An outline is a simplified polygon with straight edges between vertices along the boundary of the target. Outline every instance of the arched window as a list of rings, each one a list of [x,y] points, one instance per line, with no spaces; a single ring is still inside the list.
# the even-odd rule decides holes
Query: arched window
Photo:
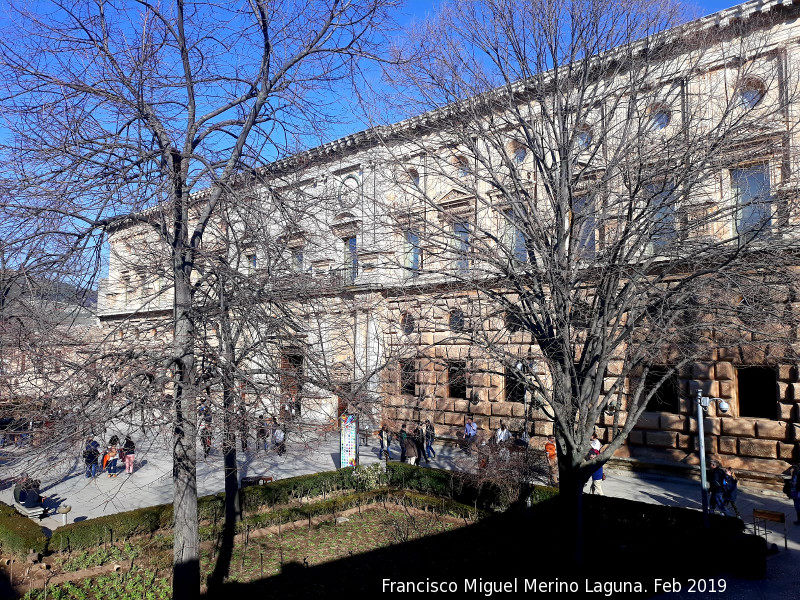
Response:
[[[514,163],[518,164],[522,164],[525,160],[528,154],[528,150],[524,144],[518,141],[513,141],[508,144],[508,149]]]
[[[454,158],[453,163],[457,170],[457,174],[459,178],[464,178],[468,177],[471,173],[471,169],[470,164],[466,157],[459,155]]]
[[[450,312],[449,319],[449,326],[452,332],[463,332],[465,328],[465,320],[463,311],[459,309],[455,309]]]
[[[406,335],[410,335],[414,333],[416,324],[413,315],[407,312],[404,312],[401,317],[401,328],[402,332]]]

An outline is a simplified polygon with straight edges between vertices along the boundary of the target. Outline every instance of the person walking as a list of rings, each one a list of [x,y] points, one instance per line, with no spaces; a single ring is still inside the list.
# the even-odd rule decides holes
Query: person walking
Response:
[[[417,442],[414,438],[406,436],[405,447],[405,463],[412,465],[416,465],[418,461],[419,457],[419,451],[418,447]]]
[[[715,460],[711,462],[711,471],[709,479],[710,489],[710,511],[712,514],[718,511],[722,514],[727,516],[728,514],[723,495],[724,491],[723,485],[725,476],[725,472],[719,462]]]
[[[406,428],[406,424],[403,424],[398,434],[398,440],[400,445],[401,453],[400,458],[400,462],[406,462],[407,454],[407,450],[406,443],[408,439],[408,436]]]
[[[268,425],[265,415],[261,415],[259,419],[257,430],[256,429],[257,447],[259,448],[263,447],[265,454],[268,450],[267,442],[268,432]]]
[[[723,504],[725,507],[730,506],[733,510],[736,517],[741,518],[740,513],[736,504],[736,500],[738,495],[738,480],[735,475],[735,473],[731,467],[727,467],[724,471],[724,475],[722,483]]]
[[[388,428],[386,424],[384,423],[378,433],[380,444],[379,459],[382,460],[385,453],[387,460],[391,460],[391,456],[389,448],[392,440],[392,435]]]
[[[555,436],[550,435],[547,439],[544,449],[547,456],[549,471],[549,484],[552,486],[558,486],[558,474],[557,453],[557,449],[555,441]]]
[[[591,494],[603,496],[604,494],[602,488],[602,482],[605,478],[603,467],[602,465],[592,474],[591,479],[592,483],[590,489]]]
[[[85,448],[83,452],[83,456],[85,464],[85,478],[93,478],[97,476],[97,469],[100,452],[100,448],[99,443],[90,436],[87,439]]]
[[[429,459],[425,450],[425,439],[423,429],[420,425],[417,425],[414,430],[413,435],[413,440],[417,448],[418,464],[423,457],[428,465]]]
[[[789,497],[792,499],[797,518],[794,522],[795,525],[800,525],[800,464],[795,464],[792,468],[789,480],[788,480],[784,489]]]
[[[200,438],[204,453],[204,457],[208,457],[210,453],[212,444],[212,438],[211,427],[207,421],[203,421],[200,426]]]
[[[122,449],[124,457],[125,471],[128,475],[133,474],[134,468],[135,445],[130,436],[127,435]]]
[[[433,443],[435,440],[435,429],[433,425],[428,418],[425,423],[424,431],[425,441],[425,449],[427,458],[435,458],[436,455],[433,449]]]
[[[117,477],[117,471],[118,453],[117,445],[119,441],[117,436],[112,436],[109,441],[104,460],[105,465],[109,478],[113,477]]]
[[[286,435],[283,427],[278,427],[273,434],[273,442],[279,456],[283,456],[286,452],[286,448],[285,439]]]

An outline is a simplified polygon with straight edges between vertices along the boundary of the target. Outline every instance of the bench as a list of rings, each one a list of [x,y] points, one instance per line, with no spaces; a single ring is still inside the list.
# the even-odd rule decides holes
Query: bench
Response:
[[[753,509],[753,526],[755,535],[760,535],[760,530],[763,529],[765,541],[768,540],[767,522],[773,522],[783,524],[784,541],[785,549],[788,550],[787,534],[786,529],[786,518],[785,513],[778,511],[773,511],[761,509]]]
[[[44,507],[40,506],[29,508],[23,506],[15,502],[14,501],[14,506],[19,513],[30,518],[42,518],[45,511]]]

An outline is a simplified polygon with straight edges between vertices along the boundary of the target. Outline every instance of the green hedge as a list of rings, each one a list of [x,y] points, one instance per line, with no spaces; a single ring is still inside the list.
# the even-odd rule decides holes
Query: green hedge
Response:
[[[237,524],[237,534],[249,530],[306,520],[316,517],[340,513],[352,508],[382,502],[408,506],[441,514],[461,518],[481,518],[487,514],[483,511],[475,511],[473,507],[461,504],[446,498],[438,498],[404,490],[385,488],[381,488],[332,498],[302,505],[288,507],[277,510],[249,515]],[[200,536],[202,540],[215,539],[219,534],[219,529],[214,526],[205,526],[200,528]]]
[[[259,526],[303,519],[342,510],[373,501],[370,497],[395,497],[399,492],[407,502],[420,503],[420,508],[433,507],[429,496],[438,496],[439,512],[460,517],[474,515],[476,506],[480,514],[496,500],[495,491],[488,486],[478,489],[464,483],[462,478],[450,471],[430,468],[424,469],[399,462],[389,464],[385,473],[378,474],[379,465],[359,468],[361,475],[351,468],[281,479],[262,486],[252,486],[241,490],[240,499],[245,518],[243,522]],[[148,534],[171,526],[173,521],[173,508],[171,504],[139,509],[75,523],[59,528],[54,532],[49,544],[50,551],[87,549],[111,540],[123,540],[136,535]],[[218,522],[224,513],[224,493],[198,498],[198,516],[201,521]],[[285,508],[264,513],[264,510],[287,505],[304,498],[316,498],[339,492],[359,490],[360,494],[341,495],[318,502]],[[215,525],[201,528],[206,536],[214,536]],[[374,469],[367,478],[362,477],[367,469]]]
[[[47,545],[47,539],[41,527],[28,517],[19,514],[13,507],[0,502],[0,547],[3,551],[21,556],[25,555],[31,549],[37,552],[43,552]]]

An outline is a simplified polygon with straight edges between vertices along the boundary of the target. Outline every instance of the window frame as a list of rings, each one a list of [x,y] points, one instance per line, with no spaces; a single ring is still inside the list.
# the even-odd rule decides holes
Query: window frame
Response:
[[[446,362],[447,384],[447,398],[468,400],[467,383],[467,367],[466,360],[449,360]],[[453,395],[454,389],[454,383],[458,386],[455,391],[460,395]],[[462,385],[463,387],[463,396],[462,393]]]
[[[775,205],[774,197],[772,193],[772,180],[769,161],[765,161],[737,166],[728,170],[731,195],[734,210],[733,215],[734,222],[733,227],[736,236],[751,236],[757,238],[770,235],[773,229]],[[756,201],[750,200],[743,206],[741,188],[737,182],[750,177],[745,173],[759,171],[765,178],[766,186],[762,186],[752,197]],[[752,209],[749,213],[762,215],[763,220],[748,222],[743,219],[744,208]],[[753,189],[748,183],[748,191],[752,193]],[[736,173],[741,173],[745,175],[737,177]],[[767,194],[761,194],[766,188]]]

